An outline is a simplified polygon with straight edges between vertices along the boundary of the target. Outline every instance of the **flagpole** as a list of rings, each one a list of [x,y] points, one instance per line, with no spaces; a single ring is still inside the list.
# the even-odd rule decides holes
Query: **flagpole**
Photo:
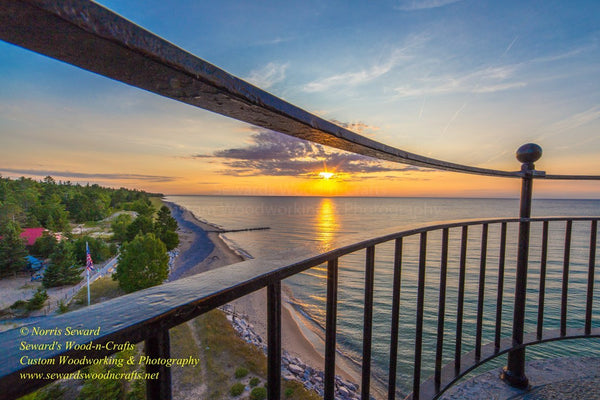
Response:
[[[87,274],[87,293],[88,307],[90,304],[90,286],[89,273],[89,269],[86,268]]]
[[[86,262],[87,282],[87,293],[88,307],[91,303],[90,298],[90,281],[89,276],[90,278],[90,272],[91,256],[90,256],[88,243],[86,240]]]

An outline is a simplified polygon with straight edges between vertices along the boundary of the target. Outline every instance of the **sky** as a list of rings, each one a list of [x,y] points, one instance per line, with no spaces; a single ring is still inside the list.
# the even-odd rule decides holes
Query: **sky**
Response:
[[[291,1],[101,0],[100,4],[218,67],[312,113],[385,144],[433,158],[480,167],[513,171],[520,169],[514,153],[521,144],[535,142],[545,151],[536,168],[551,174],[600,174],[600,1],[405,0],[373,1]],[[375,160],[302,141],[152,94],[0,41],[0,174],[5,177],[30,177],[38,179],[51,174],[56,180],[134,188],[167,194],[369,196],[519,197],[520,181],[430,170]],[[600,182],[535,181],[534,196],[550,198],[600,198]]]

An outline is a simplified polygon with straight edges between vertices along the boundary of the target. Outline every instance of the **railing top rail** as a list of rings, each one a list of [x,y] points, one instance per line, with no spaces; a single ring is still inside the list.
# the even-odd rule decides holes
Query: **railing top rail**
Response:
[[[120,297],[73,312],[42,319],[26,329],[52,330],[57,327],[79,329],[88,329],[100,327],[99,335],[92,337],[88,335],[72,335],[73,342],[80,344],[87,343],[91,340],[98,345],[112,341],[122,343],[127,340],[133,343],[144,340],[147,335],[159,329],[168,329],[212,309],[264,287],[271,283],[288,277],[341,256],[384,242],[425,232],[468,225],[476,225],[509,222],[519,222],[520,218],[498,218],[433,223],[428,226],[408,226],[401,230],[396,228],[369,232],[374,238],[364,239],[366,233],[349,237],[341,243],[339,248],[326,253],[308,252],[297,252],[274,255],[268,259],[250,260],[209,271],[196,276],[175,281]],[[82,367],[74,365],[22,365],[19,360],[26,354],[16,344],[24,340],[31,344],[48,343],[49,335],[24,335],[18,328],[0,333],[0,350],[3,355],[0,365],[0,391],[13,390],[20,385],[19,372],[70,372]],[[67,354],[74,355],[79,353],[62,349],[36,349],[35,359],[47,359]],[[552,217],[527,219],[531,222],[549,220],[555,221],[566,220],[581,221],[600,220],[600,217]],[[96,353],[103,355],[117,352],[105,349]],[[282,266],[281,260],[290,260]]]
[[[379,159],[435,169],[499,177],[521,177],[521,171],[503,171],[469,166],[426,157],[389,146],[365,137],[312,114],[246,82],[187,52],[105,8],[88,0],[5,0],[0,3],[0,39],[133,86],[242,121],[307,140]],[[600,179],[600,176],[548,175],[545,179]]]

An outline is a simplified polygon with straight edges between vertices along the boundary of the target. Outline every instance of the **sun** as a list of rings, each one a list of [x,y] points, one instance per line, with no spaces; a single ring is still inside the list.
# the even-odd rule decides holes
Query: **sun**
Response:
[[[334,173],[325,171],[321,172],[320,171],[318,175],[324,179],[327,180],[333,177],[334,175]]]

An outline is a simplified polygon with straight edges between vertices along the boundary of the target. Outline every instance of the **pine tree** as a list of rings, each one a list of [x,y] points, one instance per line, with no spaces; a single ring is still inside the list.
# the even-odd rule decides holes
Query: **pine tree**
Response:
[[[82,279],[81,275],[82,269],[76,262],[73,252],[71,244],[65,241],[61,241],[56,246],[50,257],[51,263],[46,269],[42,283],[46,288],[78,283]]]
[[[161,227],[161,229],[167,230],[176,231],[178,227],[177,221],[173,218],[170,211],[168,207],[163,205],[157,214],[157,219],[156,224]]]
[[[165,244],[168,251],[172,250],[179,245],[179,237],[176,231],[178,227],[177,221],[171,216],[171,212],[167,206],[162,206],[158,213],[157,218],[154,229],[157,235]]]
[[[127,292],[132,292],[160,284],[165,281],[168,276],[168,257],[164,243],[152,233],[137,236],[130,242],[122,244],[119,260],[116,271],[113,275],[113,279],[118,281],[121,288]]]
[[[7,222],[1,233],[2,238],[0,241],[0,276],[5,276],[16,273],[24,268],[27,264],[26,257],[27,253],[23,239],[20,237],[21,229],[19,225],[15,222]]]

